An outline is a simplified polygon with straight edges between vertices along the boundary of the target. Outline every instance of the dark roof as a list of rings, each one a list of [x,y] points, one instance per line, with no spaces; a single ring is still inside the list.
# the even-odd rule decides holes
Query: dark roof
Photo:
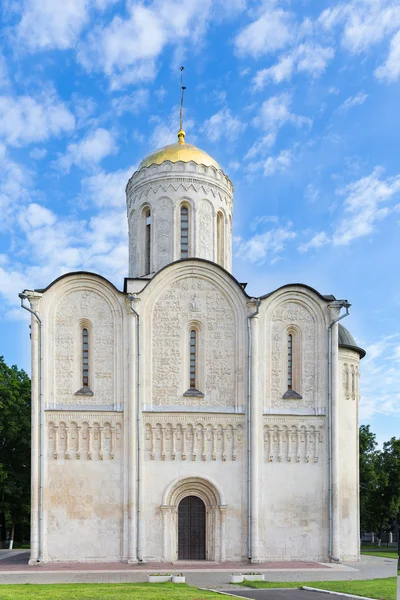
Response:
[[[103,276],[93,272],[85,271],[72,271],[64,274],[52,281],[49,285],[44,288],[35,289],[34,291],[40,293],[44,293],[54,285],[61,280],[68,277],[76,275],[87,275],[96,277],[104,281],[114,288],[118,293],[122,293],[115,285]]]
[[[358,352],[361,359],[366,355],[366,351],[358,346],[356,342],[351,334],[343,325],[339,323],[338,339],[339,343],[339,347],[347,348]]]

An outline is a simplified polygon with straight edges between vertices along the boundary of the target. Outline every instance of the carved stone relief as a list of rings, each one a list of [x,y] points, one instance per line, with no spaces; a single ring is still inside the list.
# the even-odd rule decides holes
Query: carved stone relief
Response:
[[[154,306],[152,322],[152,389],[153,405],[193,405],[199,402],[199,398],[185,397],[181,396],[188,388],[188,373],[184,372],[185,363],[184,359],[189,347],[188,325],[194,318],[201,325],[199,335],[203,341],[199,345],[202,355],[198,355],[199,370],[202,362],[204,374],[203,389],[204,397],[201,401],[208,406],[234,406],[236,398],[236,371],[235,367],[236,341],[235,314],[227,298],[214,283],[193,277],[185,277],[171,284],[160,296]]]
[[[342,383],[344,395],[347,400],[354,400],[358,399],[359,389],[359,370],[357,365],[350,364],[344,363],[342,367]]]
[[[155,214],[156,224],[156,236],[157,258],[157,269],[158,271],[173,260],[172,251],[172,202],[167,198],[162,198],[157,203]]]
[[[121,416],[110,413],[92,414],[81,414],[77,413],[59,414],[50,413],[46,414],[48,442],[48,459],[78,460],[111,460],[120,456],[122,440],[122,427]]]
[[[264,454],[266,462],[293,462],[297,463],[304,462],[318,462],[320,457],[321,447],[323,440],[324,425],[322,421],[306,422],[290,422],[287,420],[283,422],[272,421],[264,425]]]
[[[214,260],[213,253],[214,255],[213,240],[214,239],[213,232],[213,217],[211,204],[206,200],[202,200],[200,204],[199,211],[199,257],[210,260]]]
[[[130,276],[133,277],[137,275],[136,271],[137,259],[137,232],[138,224],[136,218],[136,212],[134,208],[130,213],[129,218],[129,258],[130,272]]]
[[[191,415],[180,416],[171,419],[171,416],[153,415],[147,419],[144,430],[144,444],[146,459],[151,460],[158,460],[223,461],[234,461],[241,456],[243,445],[244,419],[231,417],[218,417]]]
[[[104,298],[94,291],[90,290],[71,291],[63,297],[57,307],[55,315],[54,338],[55,386],[55,398],[56,404],[113,404],[114,378],[114,332],[113,315],[110,307]],[[81,368],[81,350],[80,345],[79,322],[82,318],[90,321],[92,325],[89,338],[91,361],[91,371],[89,375],[89,386],[94,396],[80,396],[74,394],[82,386],[80,378]]]
[[[275,408],[286,408],[289,402],[294,402],[281,398],[287,389],[286,382],[286,361],[287,343],[285,333],[289,325],[295,325],[301,332],[301,374],[301,389],[296,391],[302,395],[302,399],[295,402],[300,403],[302,407],[313,407],[316,390],[316,339],[317,331],[314,317],[308,309],[294,302],[287,302],[277,307],[272,316],[271,339],[271,369],[270,374],[271,406]]]

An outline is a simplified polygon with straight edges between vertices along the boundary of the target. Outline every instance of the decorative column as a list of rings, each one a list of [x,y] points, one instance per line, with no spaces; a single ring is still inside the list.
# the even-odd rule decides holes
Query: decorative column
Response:
[[[136,445],[137,438],[136,433],[136,411],[135,411],[137,399],[136,395],[137,377],[137,364],[136,319],[135,315],[130,308],[130,300],[127,298],[128,318],[128,400],[126,409],[128,414],[127,422],[128,428],[127,435],[124,436],[128,444],[127,478],[128,480],[128,500],[127,504],[128,520],[128,563],[137,563],[137,540],[136,517],[137,504],[136,491],[137,460]]]
[[[340,540],[339,517],[339,424],[339,410],[338,401],[339,403],[338,368],[339,364],[338,357],[338,322],[332,326],[332,334],[331,338],[332,350],[332,553],[334,557],[340,558]]]
[[[262,411],[260,404],[258,379],[259,363],[259,317],[255,316],[251,320],[252,359],[251,370],[251,399],[252,403],[251,410],[251,506],[252,510],[251,515],[251,527],[252,553],[251,562],[255,563],[260,562],[259,535],[259,459],[260,455],[259,448],[262,437],[261,433]]]
[[[226,513],[227,505],[220,505],[219,510],[220,508],[220,562],[226,562],[226,529],[225,525],[226,517]]]
[[[39,362],[39,323],[35,317],[31,314],[31,536],[31,551],[29,564],[36,564],[39,557],[39,480],[40,458],[40,437],[39,433],[40,425],[40,416],[39,405],[40,401],[39,392],[39,373],[40,369]],[[37,298],[29,297],[31,309],[37,312],[39,303]]]

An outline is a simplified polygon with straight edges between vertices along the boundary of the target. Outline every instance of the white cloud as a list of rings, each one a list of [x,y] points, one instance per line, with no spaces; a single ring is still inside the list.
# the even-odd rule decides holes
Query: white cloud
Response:
[[[0,96],[0,137],[6,140],[9,144],[18,146],[31,143],[46,140],[53,136],[57,136],[65,132],[71,132],[75,126],[75,119],[64,103],[50,94],[38,99],[28,96],[15,97],[9,96]]]
[[[284,226],[276,226],[262,233],[258,233],[247,239],[244,239],[238,236],[234,238],[234,253],[237,258],[251,263],[262,264],[268,259],[272,262],[275,262],[279,256],[284,250],[288,241],[295,238],[296,234],[291,229],[291,223]]]
[[[330,239],[325,232],[320,232],[312,237],[312,238],[309,242],[303,243],[299,245],[298,250],[300,253],[304,253],[311,249],[315,249],[327,244],[330,243]]]
[[[22,208],[32,194],[31,189],[31,173],[27,168],[11,160],[4,145],[0,143],[0,212],[1,216],[0,223],[0,229],[8,227],[12,221],[16,212],[22,209]]]
[[[69,144],[65,155],[61,156],[57,159],[56,164],[60,169],[68,172],[72,165],[85,169],[97,164],[103,160],[107,156],[111,154],[115,154],[117,150],[117,146],[113,134],[107,130],[99,128],[89,133],[85,138],[78,142]]]
[[[395,334],[383,336],[365,347],[367,353],[361,364],[362,368],[361,387],[360,418],[365,421],[377,415],[387,415],[398,416],[400,409],[400,395],[398,391],[398,347],[399,333],[393,333]]]
[[[346,111],[351,108],[358,105],[362,105],[364,103],[368,96],[369,95],[362,92],[360,92],[354,96],[352,96],[348,97],[338,109],[340,111]]]
[[[239,56],[249,56],[258,57],[275,51],[283,48],[293,39],[293,29],[292,16],[286,11],[267,6],[258,17],[258,18],[242,29],[236,37],[234,42],[236,51]]]
[[[135,171],[137,167],[133,165],[127,169],[124,169],[108,173],[102,171],[90,177],[82,179],[82,195],[84,199],[87,199],[96,206],[105,208],[116,207],[124,207],[126,202],[125,192],[125,188],[128,181]]]
[[[31,228],[36,228],[44,226],[53,226],[56,221],[56,217],[54,213],[48,209],[42,206],[35,203],[31,203],[20,215],[20,223],[24,230]]]
[[[4,90],[10,87],[10,82],[7,64],[6,59],[0,49],[0,89]]]
[[[305,195],[306,199],[311,202],[314,202],[319,198],[320,194],[319,190],[311,183],[309,184],[308,184],[306,188]]]
[[[17,38],[31,50],[56,49],[62,50],[74,47],[84,26],[89,22],[89,9],[94,8],[100,10],[105,10],[109,4],[113,4],[118,0],[63,0],[58,2],[54,0],[25,0],[22,9],[21,19],[16,28]]]
[[[212,1],[182,3],[177,0],[157,0],[147,6],[130,2],[127,6],[127,18],[116,15],[108,25],[95,27],[80,46],[78,58],[88,71],[102,70],[110,79],[111,89],[120,89],[127,85],[140,82],[151,81],[155,78],[157,70],[157,59],[168,44],[179,48],[186,43],[198,45],[201,41],[211,17]],[[228,7],[225,12],[229,14]]]
[[[292,55],[291,55],[281,57],[277,63],[271,67],[264,69],[258,71],[253,79],[254,88],[256,91],[264,88],[266,84],[272,81],[277,84],[290,79],[294,69],[294,60]]]
[[[294,72],[305,72],[314,77],[320,76],[325,70],[329,61],[334,57],[334,49],[330,47],[323,47],[318,44],[303,43],[288,54],[281,56],[277,63],[269,68],[263,69],[258,71],[253,79],[255,90],[263,89],[267,83],[271,81],[277,84],[291,79]]]
[[[343,29],[342,36],[342,43],[345,48],[354,53],[365,52],[369,47],[382,41],[389,35],[400,27],[400,6],[397,0],[352,0],[346,3],[342,3],[323,11],[318,20],[322,27],[329,30],[338,25],[342,25]]]
[[[209,140],[214,142],[219,140],[222,138],[232,142],[246,129],[246,124],[241,122],[239,119],[233,116],[228,108],[223,108],[208,119],[204,123],[202,130],[206,132]]]
[[[128,112],[135,114],[139,113],[149,102],[149,90],[145,89],[139,89],[134,92],[130,95],[126,95],[115,98],[112,101],[112,105],[115,112],[118,116],[120,116],[125,113]]]
[[[375,74],[377,78],[390,83],[396,81],[400,78],[400,30],[394,36],[391,41],[390,46],[390,50],[385,62],[381,66],[376,69]]]
[[[17,27],[17,36],[32,50],[51,48],[65,49],[71,47],[75,42],[83,26],[88,21],[88,0],[62,0],[60,3],[53,0],[26,0],[21,19]]]
[[[383,179],[383,168],[376,167],[370,175],[348,185],[338,192],[342,195],[346,196],[343,206],[345,216],[339,223],[333,237],[333,243],[336,245],[345,245],[356,239],[372,233],[376,223],[386,217],[390,212],[391,208],[387,206],[382,206],[400,193],[400,175]]]
[[[273,175],[277,172],[283,172],[287,170],[292,164],[294,159],[293,154],[291,150],[283,150],[275,157],[268,157],[263,166],[264,171],[264,175],[269,176]]]
[[[256,141],[251,147],[246,154],[244,158],[248,160],[255,157],[264,156],[267,151],[275,144],[276,138],[276,132],[270,132]]]
[[[46,156],[47,152],[48,151],[44,148],[34,148],[30,151],[29,155],[32,159],[36,160],[40,160],[44,158]]]
[[[297,64],[297,70],[300,72],[306,72],[315,77],[320,76],[325,70],[329,61],[333,59],[334,55],[334,49],[331,47],[323,47],[318,44],[304,43],[299,46],[295,51],[295,56]]]
[[[263,102],[258,114],[253,121],[254,125],[268,131],[276,131],[287,123],[291,123],[295,125],[301,126],[305,124],[311,125],[312,121],[309,118],[292,113],[290,109],[291,107],[292,99],[290,95],[285,93],[274,96]]]

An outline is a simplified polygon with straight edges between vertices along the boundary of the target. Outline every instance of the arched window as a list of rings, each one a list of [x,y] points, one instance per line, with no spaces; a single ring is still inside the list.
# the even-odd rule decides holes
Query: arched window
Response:
[[[189,210],[187,206],[182,206],[180,210],[180,258],[188,258],[189,254]]]
[[[197,371],[196,373],[197,366],[196,361],[197,363],[197,333],[195,329],[190,329],[190,350],[189,354],[190,360],[189,373],[190,389],[197,389]]]
[[[89,387],[89,333],[87,328],[83,328],[82,331],[82,387]]]
[[[292,391],[293,387],[293,338],[292,334],[288,334],[287,345],[287,368],[288,366],[287,375],[287,389]]]
[[[217,215],[217,263],[224,267],[224,216],[222,212],[218,212]]]
[[[148,208],[145,213],[145,275],[150,274],[151,266],[151,212]]]
[[[286,347],[285,351],[286,357],[286,390],[284,393],[283,398],[296,399],[301,399],[302,397],[300,392],[301,386],[301,332],[294,326],[290,326],[286,331]]]

